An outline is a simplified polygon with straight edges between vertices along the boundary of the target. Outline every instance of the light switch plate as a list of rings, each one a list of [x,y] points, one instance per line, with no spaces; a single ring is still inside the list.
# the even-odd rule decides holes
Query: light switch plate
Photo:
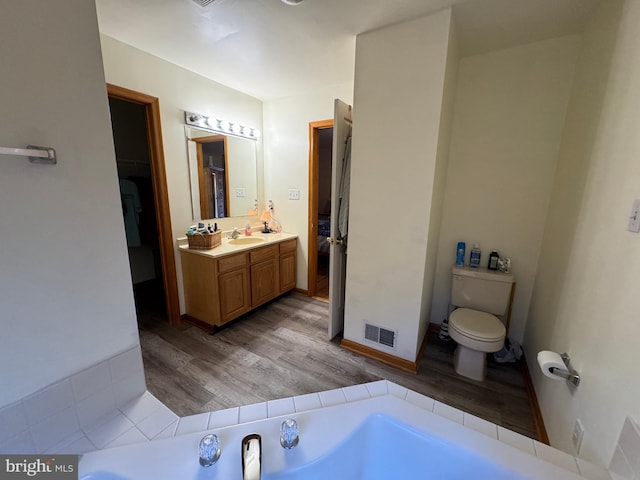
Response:
[[[631,213],[629,217],[628,227],[628,231],[634,232],[636,233],[640,232],[640,198],[635,199],[632,207]]]
[[[236,197],[245,197],[245,188],[239,187],[235,189]]]
[[[291,200],[299,200],[300,198],[300,190],[298,189],[289,189],[288,192],[288,199]]]

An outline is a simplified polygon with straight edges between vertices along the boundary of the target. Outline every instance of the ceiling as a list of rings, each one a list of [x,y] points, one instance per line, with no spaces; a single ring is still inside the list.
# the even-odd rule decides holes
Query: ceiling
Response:
[[[279,0],[218,0],[206,7],[201,7],[192,0],[96,0],[99,28],[102,33],[218,82],[263,100],[296,95],[334,85],[352,83],[354,70],[355,35],[371,30],[427,14],[452,5],[462,55],[470,55],[567,34],[580,32],[598,0],[305,0],[297,6],[287,6]]]

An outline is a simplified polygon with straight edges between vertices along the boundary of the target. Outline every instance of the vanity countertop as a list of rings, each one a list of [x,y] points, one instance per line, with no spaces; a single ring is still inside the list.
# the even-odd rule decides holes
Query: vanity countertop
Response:
[[[189,249],[186,237],[178,238],[177,243],[180,250],[199,255],[217,258],[223,256],[270,245],[297,238],[296,234],[283,232],[277,233],[270,233],[264,234],[259,232],[255,232],[247,238],[242,232],[238,238],[240,241],[245,238],[249,239],[254,238],[259,238],[264,239],[264,241],[248,244],[233,244],[228,237],[230,232],[223,232],[221,245],[210,250],[196,249]]]

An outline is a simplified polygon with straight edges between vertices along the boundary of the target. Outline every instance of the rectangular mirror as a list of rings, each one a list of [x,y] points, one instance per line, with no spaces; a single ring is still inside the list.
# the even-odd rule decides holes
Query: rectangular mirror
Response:
[[[193,220],[216,218],[247,216],[249,211],[254,210],[257,197],[257,148],[255,140],[217,133],[191,126],[185,126],[185,131],[188,154]]]

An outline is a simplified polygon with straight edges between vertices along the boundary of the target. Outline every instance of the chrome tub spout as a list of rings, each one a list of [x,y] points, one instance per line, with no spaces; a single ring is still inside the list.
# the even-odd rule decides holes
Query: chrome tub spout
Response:
[[[242,441],[242,464],[243,480],[261,480],[261,437],[257,434],[249,434]]]

